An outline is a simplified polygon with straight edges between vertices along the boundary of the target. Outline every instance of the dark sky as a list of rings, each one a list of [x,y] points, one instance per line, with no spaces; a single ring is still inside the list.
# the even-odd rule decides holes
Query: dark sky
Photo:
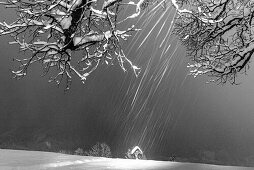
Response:
[[[134,145],[139,145],[146,151],[149,156],[187,155],[194,151],[205,150],[217,152],[223,150],[233,154],[248,156],[254,154],[254,85],[254,69],[252,64],[247,76],[239,74],[238,81],[242,83],[236,87],[229,84],[222,85],[206,84],[207,77],[198,78],[186,77],[188,60],[185,56],[184,47],[177,45],[174,37],[166,39],[163,47],[159,48],[161,42],[163,42],[170,26],[170,17],[158,37],[157,34],[166,17],[161,21],[141,47],[138,46],[147,35],[158,19],[161,14],[157,14],[145,28],[140,37],[136,36],[137,41],[127,41],[124,46],[128,55],[143,70],[137,79],[131,70],[123,72],[117,64],[110,67],[102,65],[95,73],[90,76],[84,85],[75,77],[71,89],[66,94],[63,87],[57,88],[53,83],[47,83],[48,77],[40,77],[41,69],[38,64],[31,67],[28,76],[18,81],[12,79],[11,70],[16,65],[11,59],[18,55],[18,47],[8,45],[9,37],[0,37],[0,53],[1,57],[0,68],[0,134],[24,128],[33,129],[42,129],[43,133],[49,132],[62,139],[75,143],[78,148],[81,144],[86,147],[94,144],[98,141],[108,143],[116,154],[120,156],[130,147]],[[10,19],[11,15],[0,8],[0,20]],[[173,44],[165,54],[160,56],[165,45]],[[25,135],[30,131],[24,130],[19,136]],[[174,13],[168,12],[168,16]]]

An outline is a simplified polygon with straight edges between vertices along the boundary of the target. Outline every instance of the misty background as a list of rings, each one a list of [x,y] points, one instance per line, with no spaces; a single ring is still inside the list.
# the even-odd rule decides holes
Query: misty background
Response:
[[[135,35],[136,41],[130,38],[123,46],[129,58],[133,60],[135,64],[142,68],[141,73],[137,79],[131,69],[124,73],[117,64],[112,66],[102,65],[83,84],[75,77],[69,92],[64,92],[64,85],[58,87],[52,83],[48,83],[49,76],[41,76],[42,70],[39,64],[35,65],[30,68],[27,76],[21,80],[13,80],[11,72],[18,64],[12,60],[19,55],[25,55],[18,52],[18,46],[8,44],[11,39],[6,36],[0,37],[0,117],[0,148],[6,148],[53,151],[66,150],[74,150],[80,147],[88,149],[97,142],[106,142],[110,147],[114,157],[123,157],[130,147],[138,145],[142,148],[149,159],[158,159],[165,160],[172,155],[183,161],[201,162],[207,159],[222,160],[218,163],[238,165],[253,165],[254,161],[254,85],[254,66],[251,62],[247,75],[239,74],[238,79],[239,85],[219,85],[211,83],[207,84],[207,76],[195,78],[187,76],[188,72],[187,66],[188,60],[185,56],[184,47],[178,44],[173,37],[168,40],[172,45],[165,55],[161,55],[161,51],[158,47],[169,30],[164,29],[158,38],[156,32],[149,37],[141,48],[139,45],[158,19],[159,14],[154,16],[139,37]],[[0,21],[6,20],[10,22],[14,15],[0,7]],[[159,30],[161,22],[155,30]],[[171,22],[167,22],[169,27]]]

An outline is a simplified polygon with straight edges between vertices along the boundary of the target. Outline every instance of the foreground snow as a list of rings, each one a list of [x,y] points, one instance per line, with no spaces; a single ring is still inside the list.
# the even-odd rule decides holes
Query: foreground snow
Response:
[[[114,159],[95,157],[80,156],[72,155],[68,155],[56,153],[33,151],[6,150],[5,150],[0,149],[0,170],[11,170],[15,169],[22,170],[28,170],[51,169],[61,169],[90,170],[133,170],[131,169],[140,170],[253,170],[254,168],[239,167],[227,166],[222,166],[202,164],[188,163],[169,162],[163,161],[141,160],[118,159]]]

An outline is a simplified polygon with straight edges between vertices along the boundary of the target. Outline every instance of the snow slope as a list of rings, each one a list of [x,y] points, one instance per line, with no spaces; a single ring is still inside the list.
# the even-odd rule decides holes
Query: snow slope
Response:
[[[254,168],[225,166],[210,165],[204,164],[188,163],[168,162],[164,161],[142,160],[115,159],[95,157],[80,156],[72,155],[68,155],[56,153],[33,151],[9,150],[0,149],[0,170],[36,170],[45,169],[64,170],[68,169],[83,170],[133,170],[131,169],[140,170],[254,170]]]

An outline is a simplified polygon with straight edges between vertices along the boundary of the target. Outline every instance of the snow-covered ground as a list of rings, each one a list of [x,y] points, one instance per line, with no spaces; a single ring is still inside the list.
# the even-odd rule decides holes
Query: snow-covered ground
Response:
[[[116,159],[114,159],[95,157],[80,156],[72,155],[68,155],[57,153],[44,152],[34,151],[30,151],[10,150],[0,149],[0,170],[29,170],[52,169],[59,169],[64,170],[68,169],[83,170],[133,170],[131,169],[140,170],[254,170],[254,167],[244,167],[222,166],[204,164],[188,163],[168,162],[164,161],[142,160]]]

